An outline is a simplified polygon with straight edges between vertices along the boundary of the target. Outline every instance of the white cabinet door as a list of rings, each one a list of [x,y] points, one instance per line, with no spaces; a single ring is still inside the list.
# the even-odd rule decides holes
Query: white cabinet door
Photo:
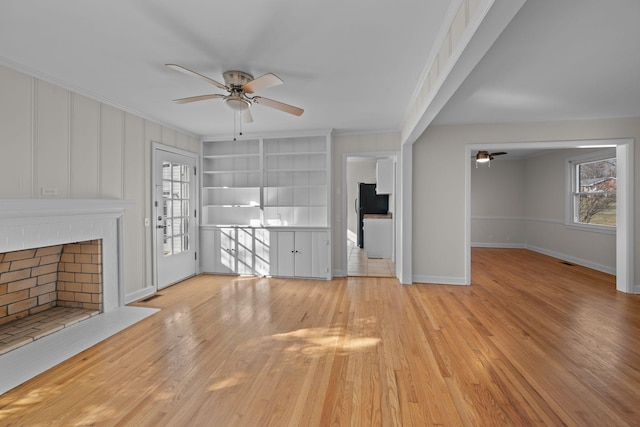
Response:
[[[227,228],[216,228],[214,234],[214,273],[231,274],[236,274],[236,229],[232,227]]]
[[[330,279],[329,268],[330,244],[327,232],[321,231],[323,232],[312,232],[312,267],[311,276],[313,277]]]
[[[277,231],[277,275],[282,276],[291,277],[295,276],[295,232],[291,231]]]
[[[202,228],[200,230],[200,266],[201,272],[208,273],[215,272],[216,266],[215,261],[216,257],[215,235],[216,229]]]
[[[253,275],[267,276],[275,274],[276,268],[275,261],[277,257],[274,253],[272,233],[268,229],[248,227],[219,227],[214,228],[201,228],[201,257],[200,261],[201,271],[207,273]]]
[[[329,247],[328,232],[322,231],[279,231],[272,233],[272,241],[277,240],[276,246],[277,258],[277,270],[271,272],[273,274],[286,277],[329,278]]]
[[[254,268],[254,240],[253,236],[254,230],[248,227],[238,227],[236,230],[236,239],[237,243],[236,254],[236,273],[243,275],[249,275],[253,274]]]
[[[276,265],[277,257],[275,253],[275,246],[276,242],[275,233],[272,233],[270,230],[262,228],[256,228],[254,231],[254,268],[255,274],[262,276],[275,275],[277,270]]]
[[[294,241],[295,241],[294,248],[294,262],[295,276],[302,277],[312,277],[312,259],[313,255],[312,246],[312,232],[304,231],[296,231]]]
[[[376,165],[376,194],[393,194],[394,172],[394,165],[392,159],[378,159]]]
[[[392,227],[393,223],[392,219],[387,219],[365,218],[364,220],[365,250],[369,258],[392,258],[393,240],[393,234]]]

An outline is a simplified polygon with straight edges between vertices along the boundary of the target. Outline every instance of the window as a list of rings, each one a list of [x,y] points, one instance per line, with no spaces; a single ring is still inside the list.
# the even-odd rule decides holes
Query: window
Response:
[[[605,231],[609,230],[614,231],[616,224],[616,204],[617,170],[615,150],[606,150],[574,158],[569,160],[569,180],[568,225],[595,230]]]
[[[189,200],[191,169],[188,165],[179,164],[163,160],[162,169],[163,203],[163,214],[165,218],[163,247],[164,255],[169,256],[189,251],[189,225],[190,217]]]

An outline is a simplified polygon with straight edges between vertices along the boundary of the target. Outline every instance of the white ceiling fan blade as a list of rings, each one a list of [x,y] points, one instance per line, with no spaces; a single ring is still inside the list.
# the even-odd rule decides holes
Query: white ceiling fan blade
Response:
[[[253,122],[253,118],[249,108],[247,108],[242,114],[242,122],[245,123],[251,123]]]
[[[193,102],[212,99],[220,98],[224,98],[225,96],[226,95],[216,94],[209,94],[205,95],[202,95],[183,98],[172,100],[175,102],[179,104],[183,104]]]
[[[207,82],[212,84],[221,89],[230,90],[227,86],[212,79],[196,72],[188,69],[176,64],[164,64],[169,68],[182,73],[201,79]]]
[[[278,77],[272,73],[267,73],[243,85],[242,88],[245,92],[249,93],[253,93],[259,90],[283,84],[284,82]]]
[[[261,97],[256,96],[251,100],[257,104],[258,104],[267,106],[291,114],[298,116],[302,115],[304,111],[303,109],[287,104],[267,98]]]

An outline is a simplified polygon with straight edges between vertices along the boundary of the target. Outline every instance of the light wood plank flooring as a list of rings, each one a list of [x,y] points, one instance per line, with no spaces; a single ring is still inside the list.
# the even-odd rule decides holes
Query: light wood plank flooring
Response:
[[[390,278],[351,278],[326,281],[200,276],[159,292],[161,296],[139,305],[158,307],[163,310],[0,397],[0,425],[263,426],[317,426],[340,425],[371,426],[517,426],[540,425],[598,426],[638,425],[640,406],[640,296],[616,293],[613,277],[522,249],[482,249],[472,251],[473,285],[469,287],[419,284],[407,287]]]

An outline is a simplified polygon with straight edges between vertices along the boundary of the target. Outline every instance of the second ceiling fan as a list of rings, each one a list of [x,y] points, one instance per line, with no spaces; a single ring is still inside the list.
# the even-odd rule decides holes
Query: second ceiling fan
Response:
[[[504,152],[498,152],[488,153],[490,152],[483,150],[479,150],[475,157],[476,165],[477,168],[478,163],[489,163],[490,166],[490,161],[494,159],[494,156],[506,155],[508,153]]]
[[[191,70],[176,64],[166,64],[167,67],[174,70],[200,79],[228,92],[227,94],[208,94],[176,99],[173,101],[182,104],[211,99],[222,99],[232,110],[244,113],[244,122],[252,122],[252,117],[249,109],[253,103],[273,108],[294,115],[299,116],[303,114],[304,110],[298,107],[260,96],[248,96],[256,91],[285,83],[273,73],[268,73],[254,79],[252,75],[241,71],[227,71],[223,73],[224,84]]]

